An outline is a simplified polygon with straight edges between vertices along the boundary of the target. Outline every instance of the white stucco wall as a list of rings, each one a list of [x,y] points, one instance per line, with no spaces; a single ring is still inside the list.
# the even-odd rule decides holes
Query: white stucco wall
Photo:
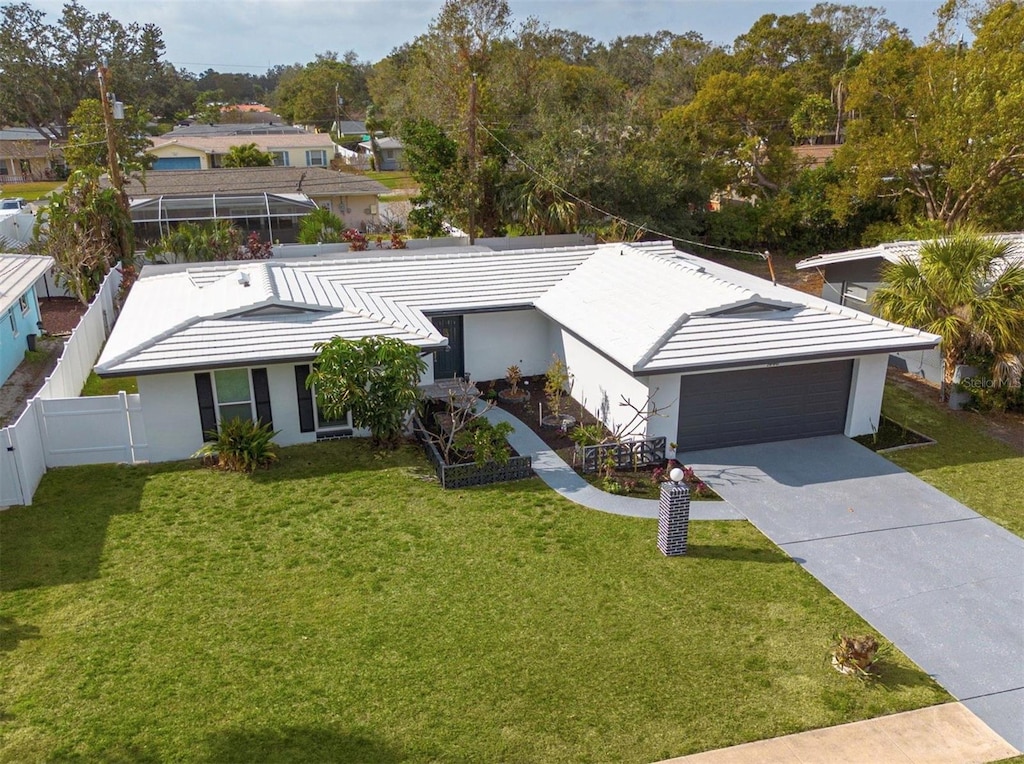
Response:
[[[158,462],[188,458],[200,448],[203,442],[194,375],[189,373],[138,376],[138,388],[142,403],[142,411],[149,447],[149,459],[153,462]]]
[[[142,403],[143,418],[150,447],[149,461],[157,462],[190,458],[203,444],[194,373],[187,372],[161,375],[147,375],[138,377],[138,385]],[[299,416],[293,364],[266,366],[270,391],[273,426],[276,432],[275,441],[280,447],[316,441],[316,432],[303,433],[299,431]]]
[[[565,362],[573,378],[572,397],[611,428],[627,424],[633,416],[632,410],[619,405],[623,396],[637,406],[644,405],[648,396],[648,388],[645,382],[636,378],[564,330],[558,329],[558,339]]]
[[[678,374],[657,375],[646,378],[648,389],[652,397],[652,407],[660,413],[650,419],[647,428],[647,436],[652,437],[665,436],[667,445],[675,442],[678,430],[680,378],[679,373]]]
[[[888,355],[878,355],[862,356],[854,359],[853,373],[845,434],[850,437],[872,433],[877,429],[880,417],[882,398],[885,384]]]
[[[543,374],[551,364],[553,349],[550,343],[551,321],[534,309],[490,313],[465,314],[463,325],[464,332],[465,370],[473,380],[480,381],[504,378],[508,367],[514,364],[519,366],[524,376]]]

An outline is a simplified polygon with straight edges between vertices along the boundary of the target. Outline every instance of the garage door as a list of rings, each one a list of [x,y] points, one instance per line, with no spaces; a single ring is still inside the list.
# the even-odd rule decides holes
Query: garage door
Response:
[[[844,429],[852,375],[853,360],[717,373],[681,377],[677,444],[680,451],[703,449],[842,433]]]
[[[196,170],[201,169],[201,162],[199,157],[167,157],[165,158],[159,158],[154,161],[152,168],[154,170]]]

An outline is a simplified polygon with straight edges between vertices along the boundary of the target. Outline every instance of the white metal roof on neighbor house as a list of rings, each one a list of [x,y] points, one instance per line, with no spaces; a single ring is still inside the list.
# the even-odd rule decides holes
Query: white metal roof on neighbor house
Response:
[[[865,260],[879,259],[894,263],[906,258],[913,259],[917,258],[921,248],[928,240],[913,240],[885,243],[872,247],[818,255],[803,259],[796,264],[796,269],[806,269],[822,267],[829,265]],[[1024,232],[992,234],[992,238],[1009,243],[1008,260],[1024,260]]]
[[[21,297],[53,266],[54,262],[51,257],[19,254],[0,254],[0,314],[5,312],[18,302]]]
[[[431,323],[429,315],[536,308],[626,368],[639,374],[715,368],[931,347],[938,337],[904,328],[675,250],[669,242],[489,252],[467,252],[347,257],[328,260],[237,262],[190,267],[146,268],[136,283],[98,363],[97,372],[109,376],[314,358],[313,343],[334,337],[394,336],[427,350],[447,344]]]

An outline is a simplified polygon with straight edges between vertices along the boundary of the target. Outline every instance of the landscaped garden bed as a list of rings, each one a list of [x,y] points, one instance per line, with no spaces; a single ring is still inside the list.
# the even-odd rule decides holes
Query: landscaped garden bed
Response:
[[[586,480],[602,490],[631,497],[659,499],[661,483],[668,479],[668,474],[674,466],[684,467],[685,481],[691,490],[691,498],[695,500],[720,500],[719,496],[691,470],[675,461],[671,452],[666,460],[634,468],[609,468],[601,464],[597,471],[584,470],[583,452],[571,435],[577,426],[595,429],[607,435],[611,435],[600,421],[570,396],[566,396],[562,406],[562,416],[572,416],[572,426],[558,427],[546,426],[541,422],[549,412],[544,393],[546,378],[543,374],[523,378],[519,384],[522,389],[530,393],[529,400],[509,400],[500,394],[510,388],[506,379],[475,383],[484,399],[506,410],[529,427],[554,451]]]
[[[651,761],[948,702],[949,696],[896,649],[887,654],[868,684],[834,672],[828,660],[832,634],[867,634],[871,627],[746,522],[692,522],[687,557],[664,558],[655,547],[655,522],[581,510],[535,479],[465,491],[440,491],[421,452],[412,446],[385,453],[356,438],[285,448],[272,468],[249,475],[211,471],[191,462],[136,466],[100,465],[52,470],[44,476],[33,505],[0,512],[4,653],[0,677],[0,706],[5,710],[3,758],[12,761],[545,761]]]

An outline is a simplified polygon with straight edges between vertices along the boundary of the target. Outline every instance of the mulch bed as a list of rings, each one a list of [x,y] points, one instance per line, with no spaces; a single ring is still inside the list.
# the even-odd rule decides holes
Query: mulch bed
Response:
[[[47,334],[60,335],[70,334],[77,325],[88,308],[75,298],[65,297],[39,297],[40,312],[44,330]]]

